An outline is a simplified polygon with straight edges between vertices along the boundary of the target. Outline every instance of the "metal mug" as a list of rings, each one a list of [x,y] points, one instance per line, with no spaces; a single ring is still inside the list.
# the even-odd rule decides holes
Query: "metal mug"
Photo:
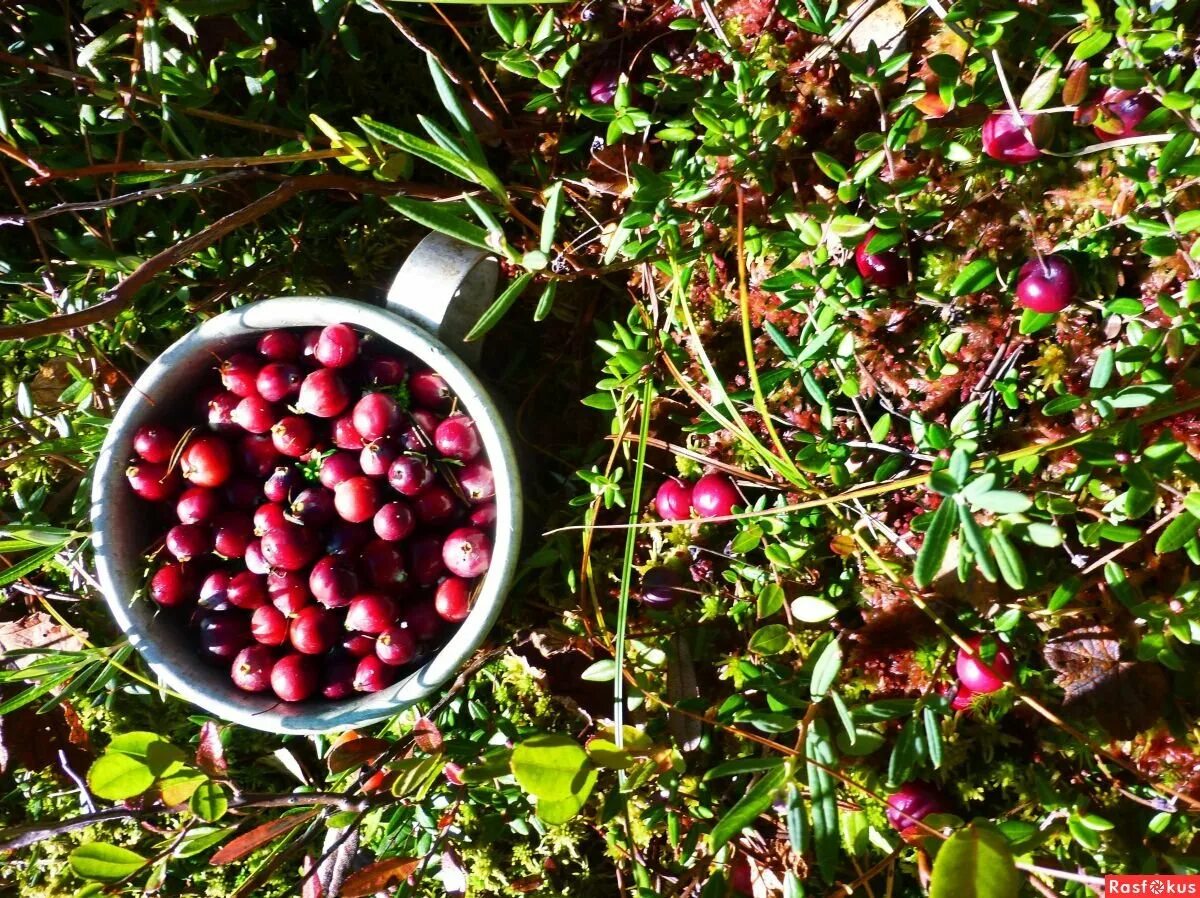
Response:
[[[305,296],[268,299],[222,313],[195,328],[160,355],[138,379],[116,413],[94,470],[91,514],[96,564],[103,594],[118,625],[162,682],[181,696],[219,718],[261,730],[292,734],[311,734],[379,721],[433,694],[464,665],[495,623],[516,567],[522,520],[521,493],[515,450],[498,408],[470,367],[478,361],[479,344],[461,342],[466,332],[492,300],[498,274],[494,257],[439,234],[429,235],[413,250],[395,278],[382,308],[346,298]],[[215,359],[247,344],[256,334],[273,329],[321,326],[344,322],[374,334],[411,354],[443,376],[465,410],[475,421],[496,480],[496,521],[492,561],[470,613],[446,644],[417,670],[385,690],[342,701],[315,700],[289,705],[268,694],[251,694],[234,687],[226,670],[203,662],[191,636],[157,608],[144,592],[145,548],[152,538],[139,521],[145,516],[125,477],[135,431],[179,402],[192,402],[198,380],[212,369]]]

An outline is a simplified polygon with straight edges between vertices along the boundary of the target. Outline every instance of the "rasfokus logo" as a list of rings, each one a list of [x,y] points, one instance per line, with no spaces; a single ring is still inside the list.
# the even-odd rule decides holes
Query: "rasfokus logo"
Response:
[[[1105,880],[1105,898],[1116,898],[1116,896],[1149,896],[1153,898],[1173,896],[1200,896],[1200,875],[1145,874],[1147,875],[1106,875]]]

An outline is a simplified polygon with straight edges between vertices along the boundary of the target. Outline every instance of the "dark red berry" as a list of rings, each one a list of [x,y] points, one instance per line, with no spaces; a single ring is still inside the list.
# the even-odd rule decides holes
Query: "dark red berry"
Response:
[[[357,669],[357,659],[352,657],[343,657],[324,664],[322,678],[321,693],[324,698],[331,700],[341,700],[351,697],[355,692],[354,681]]]
[[[384,662],[377,656],[367,656],[360,659],[357,666],[353,685],[358,692],[373,693],[382,690],[394,682],[396,675],[392,667]]]
[[[267,477],[280,462],[281,458],[269,434],[246,435],[239,443],[239,458],[242,469],[251,475],[263,478]]]
[[[260,396],[254,395],[243,398],[233,412],[233,422],[249,433],[258,434],[268,433],[278,416],[276,409],[268,402]]]
[[[902,833],[913,831],[919,831],[918,822],[931,814],[946,813],[947,804],[940,791],[925,781],[911,781],[904,784],[888,798],[887,820],[892,827]]]
[[[365,444],[363,439],[355,427],[352,414],[344,414],[335,420],[332,427],[333,443],[337,448],[357,451],[362,449]]]
[[[227,481],[222,490],[223,495],[227,505],[234,509],[246,511],[252,511],[260,503],[262,496],[261,484],[257,480],[247,477],[235,477]]]
[[[400,541],[406,539],[414,532],[416,525],[415,517],[409,505],[401,501],[393,501],[382,506],[375,514],[373,520],[373,527],[380,539],[391,541]]]
[[[355,658],[360,658],[375,654],[375,638],[366,634],[358,633],[353,633],[346,636],[342,643],[343,649]]]
[[[270,430],[274,448],[286,457],[299,458],[309,452],[316,444],[316,433],[310,419],[298,416],[288,415],[278,420]]]
[[[459,528],[448,535],[443,545],[443,560],[447,568],[455,575],[466,578],[474,578],[486,572],[490,565],[492,547],[490,537],[482,530],[475,528]]]
[[[872,239],[878,232],[874,229],[870,229],[855,250],[855,262],[860,275],[869,283],[884,289],[891,289],[905,284],[908,279],[908,269],[904,260],[896,250],[890,249],[872,253],[868,249]]]
[[[607,105],[611,103],[616,95],[620,73],[615,68],[603,68],[595,75],[589,85],[589,96],[592,102],[603,105]]]
[[[400,437],[400,443],[404,449],[415,452],[424,452],[433,445],[433,437],[441,418],[427,409],[416,408],[409,411],[409,416],[413,423],[410,427],[404,430]]]
[[[475,458],[482,450],[482,441],[472,419],[464,415],[453,415],[440,422],[434,433],[434,442],[437,449],[443,456],[466,462]]]
[[[233,575],[228,582],[227,591],[228,600],[231,605],[246,610],[254,610],[267,604],[268,598],[265,576],[247,571],[243,571]]]
[[[364,376],[367,384],[374,386],[395,386],[403,383],[408,367],[399,359],[389,356],[376,356],[366,360],[364,367]]]
[[[257,350],[260,355],[271,361],[291,361],[301,357],[303,348],[301,337],[295,331],[285,330],[275,330],[267,333],[260,337],[257,343]]]
[[[439,483],[434,483],[424,490],[412,500],[413,511],[420,522],[427,525],[432,525],[444,523],[452,519],[459,510],[459,503],[453,493],[447,488]]]
[[[231,678],[235,685],[246,691],[255,693],[269,690],[271,686],[271,672],[276,660],[275,654],[267,645],[257,644],[242,649],[233,661],[231,672]]]
[[[267,581],[268,596],[273,606],[287,616],[292,616],[311,603],[312,597],[305,575],[297,571],[270,571]]]
[[[367,393],[354,405],[353,416],[353,425],[364,441],[369,442],[382,439],[400,428],[402,417],[400,407],[392,397],[382,393]]]
[[[416,657],[417,645],[414,637],[404,626],[392,626],[379,635],[376,641],[375,646],[377,657],[386,664],[393,666],[401,666],[410,662]]]
[[[209,520],[216,512],[220,504],[218,496],[213,490],[203,487],[190,487],[180,494],[176,507],[177,515],[182,524],[195,524]]]
[[[340,556],[357,556],[362,547],[373,538],[373,528],[362,524],[354,524],[342,521],[335,523],[329,528],[325,543],[326,552],[331,555]]]
[[[308,581],[309,589],[318,602],[329,608],[338,608],[346,606],[359,592],[359,579],[353,567],[344,559],[337,556],[328,555],[317,561],[310,572]]]
[[[335,489],[341,483],[354,477],[363,475],[357,454],[347,451],[339,451],[331,454],[322,460],[319,471],[319,479],[321,484],[330,489]]]
[[[348,607],[345,622],[346,629],[372,635],[380,633],[389,628],[396,621],[396,606],[392,599],[381,593],[361,593],[352,600]]]
[[[322,654],[330,650],[336,643],[339,629],[337,618],[331,611],[320,605],[309,605],[299,611],[291,621],[289,635],[292,646],[299,652],[310,655]]]
[[[336,515],[334,504],[334,492],[322,486],[314,486],[303,490],[299,493],[290,505],[290,515],[306,526],[321,526],[328,523],[334,519]]]
[[[364,522],[371,519],[381,504],[378,490],[374,481],[364,476],[356,476],[342,482],[335,487],[335,505],[337,512],[343,520],[354,523]]]
[[[216,436],[202,435],[189,440],[180,457],[180,469],[184,478],[197,486],[212,487],[221,486],[230,476],[233,469],[232,456],[228,444]]]
[[[139,460],[130,464],[126,471],[127,480],[136,495],[149,501],[164,501],[175,496],[180,485],[179,473],[175,470],[168,471],[164,463],[153,463]]]
[[[672,477],[662,483],[656,493],[655,502],[656,511],[661,519],[669,521],[687,520],[690,516],[692,504],[692,487],[680,478]]]
[[[404,555],[400,549],[391,543],[377,538],[369,543],[362,549],[361,562],[369,580],[373,586],[390,591],[394,587],[405,582],[407,578]]]
[[[211,430],[218,432],[227,433],[240,431],[239,427],[234,423],[233,413],[242,399],[235,394],[227,391],[221,391],[208,402],[207,406],[206,419]]]
[[[260,541],[263,555],[272,568],[295,571],[305,568],[315,555],[318,547],[312,533],[301,526],[289,522],[265,533]]]
[[[322,329],[314,327],[304,331],[301,337],[302,343],[302,357],[315,361],[315,349],[320,337]]]
[[[144,425],[135,432],[133,443],[134,451],[145,461],[155,463],[164,463],[169,462],[179,441],[179,434],[172,429],[161,425]]]
[[[279,503],[286,503],[294,491],[298,490],[303,482],[303,478],[299,471],[289,466],[278,466],[271,474],[264,483],[263,492],[266,498],[272,502]]]
[[[407,569],[414,582],[421,586],[430,586],[436,583],[446,569],[442,554],[442,541],[436,536],[414,538],[408,544],[408,560]]]
[[[205,578],[200,588],[198,602],[199,606],[208,611],[218,611],[229,610],[231,605],[228,599],[228,587],[232,577],[229,571],[218,570],[211,573]]]
[[[280,402],[298,393],[305,374],[297,365],[285,363],[270,363],[262,368],[256,379],[256,388],[261,397],[269,402]]]
[[[202,618],[199,626],[202,651],[211,659],[230,661],[245,647],[250,643],[251,639],[247,617],[243,613],[236,611],[222,611],[211,613]]]
[[[1047,255],[1040,260],[1035,259],[1025,263],[1019,271],[1016,290],[1019,304],[1033,311],[1043,313],[1057,313],[1068,307],[1074,301],[1077,288],[1075,273],[1069,263],[1059,255]]]
[[[320,678],[319,669],[316,659],[300,654],[288,654],[277,661],[271,671],[270,679],[271,687],[282,701],[297,702],[307,699],[317,690]]]
[[[1008,108],[991,113],[982,128],[983,150],[991,158],[1014,164],[1026,164],[1035,160],[1041,155],[1040,145],[1048,138],[1049,118],[1043,115],[1024,114],[1018,119]],[[1029,130],[1033,142],[1025,134],[1025,128]]]
[[[341,368],[352,364],[357,357],[359,340],[354,330],[345,324],[336,324],[322,328],[314,349],[314,355],[317,361],[327,368]]]
[[[452,623],[459,623],[466,619],[469,614],[472,589],[470,581],[460,577],[451,576],[444,579],[438,585],[434,599],[434,605],[438,614],[442,619]]]
[[[253,520],[254,532],[260,537],[269,531],[280,527],[289,522],[286,518],[286,508],[280,503],[269,502],[259,506],[254,513]]]
[[[250,516],[236,511],[218,513],[212,520],[213,548],[216,553],[227,559],[242,558],[255,536],[253,522]]]
[[[741,504],[741,498],[728,475],[714,472],[702,476],[695,484],[692,491],[692,506],[697,515],[702,518],[708,518],[729,515],[736,504]]]
[[[435,474],[432,467],[423,456],[405,454],[398,457],[391,464],[388,471],[388,480],[393,489],[404,496],[415,497],[433,483]]]
[[[1093,128],[1099,138],[1105,141],[1138,136],[1142,134],[1138,127],[1147,115],[1159,107],[1158,102],[1150,93],[1130,90],[1124,90],[1113,87],[1106,90],[1101,98],[1100,105],[1103,114],[1099,115]]]
[[[149,589],[150,596],[156,604],[168,608],[181,606],[190,601],[195,594],[195,580],[189,568],[183,564],[173,562],[162,565],[151,578]]]
[[[359,461],[362,472],[369,477],[379,478],[386,477],[391,466],[397,454],[395,448],[383,440],[367,444],[360,452]]]
[[[254,573],[263,574],[268,574],[271,570],[271,566],[267,561],[263,553],[260,539],[255,539],[250,543],[243,557],[244,562],[248,570]]]
[[[254,356],[244,353],[237,353],[222,363],[219,370],[222,383],[226,390],[242,398],[257,395],[256,379],[262,366],[261,361]]]
[[[668,567],[655,567],[647,571],[642,578],[641,598],[644,603],[652,607],[665,609],[671,607],[687,595],[683,587],[683,579],[677,571]]]
[[[289,628],[287,616],[280,610],[272,604],[266,604],[255,609],[251,617],[251,632],[254,639],[261,644],[271,646],[281,646],[287,641]]]
[[[414,402],[423,407],[435,411],[440,411],[448,406],[453,396],[446,382],[442,376],[430,370],[415,372],[409,379],[409,386],[410,394]]]
[[[333,418],[341,414],[348,406],[351,398],[349,391],[342,379],[334,369],[324,368],[309,373],[303,381],[300,392],[297,407],[304,412],[322,418]]]
[[[423,642],[435,639],[441,631],[443,622],[435,607],[434,601],[426,599],[408,604],[402,611],[400,621],[418,640]]]
[[[171,528],[167,533],[165,539],[165,548],[180,561],[185,561],[206,554],[212,550],[212,534],[208,527],[202,524],[180,524]]]

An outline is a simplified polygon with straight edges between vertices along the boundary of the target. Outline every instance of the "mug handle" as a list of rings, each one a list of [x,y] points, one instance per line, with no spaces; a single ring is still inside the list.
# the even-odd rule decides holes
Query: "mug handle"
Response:
[[[487,252],[435,231],[423,238],[408,256],[392,282],[385,299],[386,308],[434,335],[453,350],[469,366],[476,367],[480,360],[481,342],[464,342],[464,338],[493,300],[498,276],[497,259]]]

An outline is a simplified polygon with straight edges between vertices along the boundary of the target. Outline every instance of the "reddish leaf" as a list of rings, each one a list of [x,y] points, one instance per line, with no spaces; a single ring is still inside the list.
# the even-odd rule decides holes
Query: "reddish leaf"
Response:
[[[519,893],[526,893],[535,891],[541,888],[544,880],[540,875],[534,875],[513,880],[509,886],[512,891]]]
[[[1090,66],[1085,62],[1072,69],[1065,79],[1062,90],[1063,104],[1069,106],[1078,106],[1087,95]]]
[[[302,866],[302,873],[308,877],[304,882],[301,894],[301,898],[322,898],[323,892],[319,877],[315,875],[309,876],[314,864],[314,857],[310,854],[305,854]]]
[[[429,754],[436,754],[442,750],[443,742],[442,734],[434,722],[426,718],[421,718],[416,723],[413,730],[416,746],[422,751]]]
[[[333,747],[326,757],[327,762],[330,772],[335,774],[361,766],[377,757],[391,745],[388,741],[373,737],[359,737],[342,743]]]
[[[287,834],[318,814],[315,808],[302,813],[283,817],[261,825],[232,840],[217,851],[209,860],[210,865],[222,865],[240,860],[255,850]]]
[[[204,772],[212,777],[222,777],[228,773],[228,767],[220,734],[220,729],[214,721],[208,721],[203,724],[196,753],[196,764]]]
[[[402,857],[382,860],[368,866],[354,873],[345,880],[340,893],[343,898],[368,898],[391,886],[397,885],[407,880],[415,871],[420,863],[419,859]]]

